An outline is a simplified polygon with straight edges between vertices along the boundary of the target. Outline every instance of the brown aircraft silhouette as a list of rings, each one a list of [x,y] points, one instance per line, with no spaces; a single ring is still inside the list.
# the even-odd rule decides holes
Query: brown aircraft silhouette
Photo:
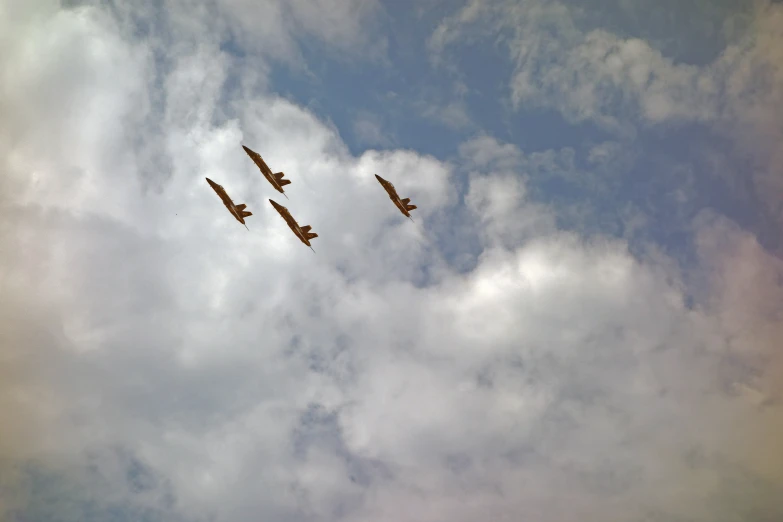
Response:
[[[277,191],[281,193],[288,199],[282,188],[284,186],[291,183],[291,180],[284,179],[284,172],[273,173],[259,154],[245,146],[241,145],[248,155],[258,167],[263,175]]]
[[[417,205],[409,205],[410,198],[400,199],[393,184],[376,174],[374,175],[389,195],[389,197],[395,205],[402,213],[404,215],[413,221],[408,211],[417,209]]]
[[[315,252],[310,243],[309,240],[318,237],[318,234],[309,232],[312,227],[308,225],[300,227],[294,218],[292,217],[287,208],[270,199],[268,200],[283,218],[291,229],[301,241]]]
[[[226,207],[237,220],[247,228],[244,219],[252,215],[250,211],[245,211],[246,205],[242,204],[236,205],[227,194],[223,187],[208,178],[205,178],[209,184],[219,196]]]

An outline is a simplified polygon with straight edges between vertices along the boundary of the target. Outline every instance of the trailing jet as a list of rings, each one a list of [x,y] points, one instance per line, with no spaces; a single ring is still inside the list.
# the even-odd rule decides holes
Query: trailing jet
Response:
[[[284,179],[284,172],[273,173],[259,154],[245,146],[241,146],[258,167],[263,175],[277,191],[283,194],[288,199],[282,187],[291,183],[291,180]]]
[[[300,227],[294,218],[292,217],[287,208],[280,205],[273,200],[269,199],[270,202],[273,206],[283,218],[291,229],[301,241],[315,252],[310,243],[311,239],[318,237],[318,234],[310,232],[312,227],[308,225]]]
[[[245,211],[246,204],[235,205],[222,186],[214,182],[208,178],[205,178],[209,184],[219,196],[226,207],[237,220],[247,228],[244,219],[252,215],[250,211]]]
[[[416,209],[417,205],[409,205],[410,198],[400,199],[393,184],[386,180],[376,174],[374,175],[389,195],[389,197],[395,205],[402,213],[404,215],[413,221],[409,213],[409,211]]]

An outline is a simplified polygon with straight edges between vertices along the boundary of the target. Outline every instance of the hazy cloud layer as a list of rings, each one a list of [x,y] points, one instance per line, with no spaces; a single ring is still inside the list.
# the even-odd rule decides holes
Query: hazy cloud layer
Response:
[[[697,260],[681,268],[654,243],[635,255],[615,236],[558,230],[561,209],[538,198],[537,175],[588,172],[583,183],[609,183],[601,167],[623,158],[619,142],[599,143],[589,150],[589,167],[574,167],[573,151],[525,151],[482,134],[464,143],[451,161],[404,149],[350,154],[337,130],[294,102],[276,96],[266,74],[277,60],[305,65],[298,50],[304,38],[358,61],[383,53],[383,41],[366,27],[380,9],[376,2],[269,2],[263,7],[237,2],[104,3],[61,10],[55,2],[0,2],[0,148],[0,261],[3,267],[0,312],[0,425],[0,476],[0,513],[11,520],[340,520],[639,520],[735,521],[783,519],[782,378],[783,262],[760,245],[753,234],[711,211],[692,221]],[[239,146],[244,142],[292,180],[286,199],[272,190]],[[316,255],[299,243],[268,202],[269,197],[287,206],[299,223],[313,226]],[[441,47],[485,13],[485,4],[471,3],[435,33]],[[253,213],[246,230],[234,221],[203,178],[210,176]],[[375,172],[393,181],[399,193],[418,206],[412,223],[399,214],[374,178]],[[651,49],[594,32],[564,53],[610,41],[618,53]],[[633,86],[633,71],[613,76],[599,67],[596,74],[628,90],[640,105],[651,93]],[[556,24],[570,24],[565,6],[519,4]],[[620,122],[599,91],[583,114]],[[661,60],[649,62],[685,74],[692,70]],[[493,16],[506,16],[505,6],[487,4]],[[577,102],[560,92],[564,112]],[[762,6],[772,20],[778,6]]]
[[[739,3],[731,8],[716,5],[711,9],[723,15],[721,33],[726,44],[710,62],[700,65],[678,61],[647,41],[632,34],[618,35],[600,24],[589,5],[576,6],[569,3],[528,0],[522,2],[474,0],[447,18],[433,32],[429,45],[434,57],[442,61],[447,50],[492,37],[508,49],[510,61],[509,95],[515,108],[541,107],[555,109],[572,122],[591,121],[623,137],[633,136],[637,126],[670,128],[689,123],[698,123],[729,139],[744,161],[744,171],[737,174],[753,180],[752,196],[761,202],[778,225],[783,224],[783,209],[778,195],[783,191],[783,158],[780,145],[783,139],[783,35],[780,30],[783,20],[783,6],[769,0]],[[618,13],[625,15],[665,10],[659,6],[640,1],[626,3]],[[686,18],[705,41],[718,29],[709,24],[710,30],[699,33],[699,22],[716,23],[718,19],[700,16],[700,12]],[[670,35],[670,40],[681,38],[679,33]]]

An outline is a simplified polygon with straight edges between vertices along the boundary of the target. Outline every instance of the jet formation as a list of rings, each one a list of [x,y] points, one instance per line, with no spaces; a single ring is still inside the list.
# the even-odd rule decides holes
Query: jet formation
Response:
[[[242,144],[243,149],[259,169],[264,177],[272,186],[275,190],[282,194],[288,199],[283,187],[291,183],[282,172],[273,173],[261,156],[256,152]],[[288,209],[269,198],[270,203],[285,221],[299,240],[315,252],[309,241],[319,236],[311,231],[311,225],[300,226],[290,213]],[[243,225],[247,228],[244,218],[252,216],[252,212],[246,211],[246,204],[234,204],[223,187],[206,177],[207,182],[217,194],[231,214]],[[390,199],[401,213],[413,221],[409,211],[416,209],[416,205],[410,205],[410,198],[401,199],[392,183],[375,174],[376,178],[387,193]]]

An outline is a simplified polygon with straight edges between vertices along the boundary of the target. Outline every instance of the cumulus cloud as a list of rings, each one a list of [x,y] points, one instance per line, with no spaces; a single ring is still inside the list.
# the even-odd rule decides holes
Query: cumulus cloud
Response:
[[[529,162],[515,146],[508,144],[501,144],[488,136],[482,136],[464,143],[460,147],[461,160],[470,168],[469,184],[465,200],[465,204],[470,213],[469,220],[475,224],[486,246],[498,244],[511,248],[524,242],[528,239],[550,233],[557,229],[554,213],[543,205],[532,202],[529,197],[526,182],[531,172],[526,172]]]
[[[485,136],[465,143],[452,163],[404,149],[351,155],[334,128],[242,75],[234,57],[221,51],[208,12],[169,12],[192,32],[211,35],[187,51],[175,45],[159,64],[160,47],[125,30],[128,19],[146,12],[92,6],[61,10],[52,5],[37,12],[14,7],[15,45],[1,50],[3,97],[3,141],[0,258],[2,264],[0,419],[5,427],[0,442],[4,515],[21,519],[52,516],[75,521],[114,516],[158,520],[474,520],[478,518],[554,520],[746,519],[756,513],[782,516],[778,495],[783,485],[776,444],[781,432],[778,304],[783,300],[780,263],[744,232],[713,216],[699,220],[701,264],[709,269],[697,307],[686,307],[684,279],[667,264],[631,255],[624,241],[558,231],[553,211],[531,198],[527,175],[545,165],[569,171],[574,158],[569,152],[529,154]],[[300,223],[313,225],[317,255],[300,245],[266,199],[278,198],[239,147],[242,142],[260,152],[271,167],[292,179],[285,204]],[[480,244],[472,270],[458,270],[440,244],[448,233]],[[247,231],[233,220],[203,179],[208,175],[253,212]],[[415,224],[401,217],[372,175],[376,172],[393,181],[399,193],[418,205]],[[319,36],[339,47],[351,38],[330,29]],[[597,163],[617,153],[606,143],[591,155]],[[456,170],[470,173],[465,194],[455,188]]]

